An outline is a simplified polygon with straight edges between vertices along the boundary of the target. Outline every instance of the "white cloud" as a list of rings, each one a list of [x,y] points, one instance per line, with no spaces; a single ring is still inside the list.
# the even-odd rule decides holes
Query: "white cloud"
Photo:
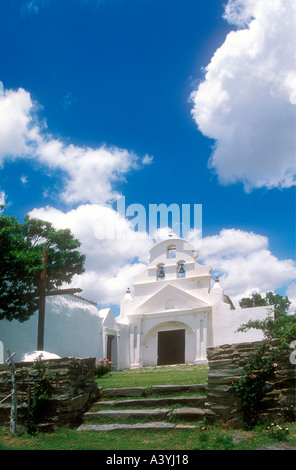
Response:
[[[142,234],[133,231],[128,221],[122,216],[110,207],[97,204],[87,204],[66,212],[50,207],[32,210],[29,215],[52,223],[58,229],[69,228],[81,243],[80,251],[86,255],[86,272],[74,278],[72,285],[83,289],[82,295],[91,300],[97,301],[99,305],[119,304],[124,295],[126,288],[131,286],[133,277],[145,268],[145,264],[153,241]],[[119,234],[126,232],[126,238],[112,239],[108,237],[112,231],[114,227],[114,237],[116,237],[117,229]]]
[[[0,191],[0,206],[3,205],[5,205],[5,200],[6,196],[4,191]],[[0,212],[2,212],[1,209]]]
[[[83,289],[82,296],[86,296],[88,299],[96,301],[100,307],[110,307],[111,305],[115,305],[119,307],[121,301],[124,297],[127,288],[132,286],[134,276],[142,272],[145,268],[145,264],[137,263],[132,263],[117,267],[113,274],[105,275],[104,270],[100,271],[91,271],[89,270],[84,274],[73,279],[73,286]]]
[[[0,99],[0,165],[3,164],[5,159],[13,159],[25,156],[29,157],[32,147],[32,139],[36,130],[32,116],[34,106],[29,93],[20,88],[17,92],[9,90],[5,91]]]
[[[36,152],[41,162],[45,164],[50,168],[55,169],[62,170],[66,176],[64,184],[64,188],[61,195],[65,202],[70,203],[84,202],[103,203],[115,198],[117,194],[114,188],[114,183],[121,180],[131,169],[136,168],[137,157],[132,153],[124,149],[120,149],[116,147],[108,147],[102,146],[98,148],[79,147],[72,145],[65,145],[61,141],[53,139],[49,139],[40,143]]]
[[[26,185],[28,182],[28,177],[26,175],[22,175],[20,179],[21,183],[24,185]]]
[[[153,161],[153,156],[150,156],[146,154],[143,159],[142,162],[143,165],[150,165]]]
[[[229,0],[225,7],[224,18],[231,24],[238,26],[243,27],[247,26],[250,21],[252,20],[253,16],[253,12],[256,5],[257,0]]]
[[[296,265],[294,261],[290,259],[280,260],[270,252],[268,245],[268,238],[261,235],[232,228],[234,229],[224,229],[217,235],[207,237],[203,238],[201,248],[199,251],[199,260],[203,263],[212,266],[213,272],[218,274],[221,281],[221,285],[226,293],[236,300],[249,296],[255,292],[265,293],[269,291],[273,291],[289,284],[296,279]]]
[[[205,79],[191,95],[193,106],[192,113],[200,131],[205,135],[215,140],[216,144],[209,166],[215,170],[221,183],[226,184],[243,182],[246,190],[261,187],[289,187],[295,184],[295,115],[296,93],[295,34],[296,3],[292,0],[229,0],[225,9],[225,19],[241,29],[230,32],[221,47],[217,49],[206,69]]]
[[[286,293],[286,294],[291,302],[291,303],[289,311],[290,313],[294,313],[296,310],[296,282],[292,282],[288,287]]]
[[[47,131],[46,124],[42,124],[37,120],[36,113],[37,104],[33,103],[29,93],[21,88],[16,91],[6,90],[0,100],[0,165],[11,159],[34,159],[49,169],[61,172],[63,176],[63,187],[59,196],[68,204],[88,202],[95,203],[104,203],[116,198],[117,194],[115,189],[116,183],[123,180],[128,172],[152,162],[152,158],[147,155],[141,161],[133,152],[113,146],[85,147],[65,143],[61,140],[56,139]]]

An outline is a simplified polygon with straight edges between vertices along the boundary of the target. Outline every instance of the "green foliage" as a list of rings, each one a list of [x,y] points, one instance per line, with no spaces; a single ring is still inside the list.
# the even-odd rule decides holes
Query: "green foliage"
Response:
[[[296,314],[287,315],[285,314],[283,314],[274,319],[269,314],[266,319],[262,320],[251,320],[244,324],[239,327],[237,331],[245,332],[252,328],[262,330],[264,334],[267,339],[279,338],[281,341],[282,347],[288,347],[291,341],[296,338]]]
[[[287,424],[288,423],[282,422],[281,421],[277,424],[273,423],[271,423],[271,425],[266,428],[269,432],[270,436],[274,439],[279,441],[283,441],[287,440],[289,433],[289,428]]]
[[[242,401],[242,406],[245,426],[249,427],[254,427],[257,423],[257,414],[267,390],[266,381],[272,378],[278,365],[276,362],[278,353],[269,351],[269,347],[267,343],[263,343],[254,349],[253,353],[251,353],[245,366],[242,377],[232,385],[233,390],[239,395]]]
[[[28,415],[27,430],[29,434],[35,434],[38,428],[37,426],[41,419],[43,415],[46,411],[48,402],[52,394],[53,387],[52,385],[53,379],[48,376],[46,372],[46,368],[41,358],[37,358],[34,362],[33,368],[37,371],[36,382],[33,387],[33,390],[31,394],[31,399],[29,407]]]
[[[289,347],[290,342],[296,338],[296,313],[292,314],[287,314],[291,303],[287,297],[284,298],[278,294],[274,294],[270,292],[266,294],[265,300],[260,294],[253,294],[251,298],[245,298],[240,301],[240,306],[243,308],[253,307],[263,305],[274,305],[274,319],[272,309],[265,320],[251,320],[239,327],[237,331],[245,332],[252,328],[262,330],[266,338],[269,339],[277,338],[281,339],[281,345],[285,348]]]
[[[285,298],[279,294],[275,294],[272,292],[267,292],[264,299],[259,293],[252,294],[251,298],[242,298],[239,304],[241,308],[248,308],[260,306],[274,306],[274,313],[275,319],[279,315],[283,314],[287,314],[291,303],[287,296]]]
[[[42,250],[45,246],[48,250],[47,273],[47,289],[57,289],[64,283],[70,283],[73,276],[84,272],[85,257],[78,250],[80,243],[72,234],[70,230],[57,230],[48,222],[26,216],[23,224],[19,223],[15,217],[1,215],[0,221],[0,319],[26,321],[38,309],[38,298],[25,295],[29,293],[38,293],[40,285],[40,276],[45,266],[42,261]]]
[[[234,446],[233,440],[231,436],[227,435],[226,436],[222,435],[218,435],[215,440],[215,444],[214,448],[215,448],[217,444],[217,449],[229,450],[233,450]]]
[[[263,298],[262,298],[261,294],[255,293],[256,294],[252,294],[251,298],[242,298],[239,304],[241,308],[250,308],[258,306],[262,306],[266,305],[266,300]]]

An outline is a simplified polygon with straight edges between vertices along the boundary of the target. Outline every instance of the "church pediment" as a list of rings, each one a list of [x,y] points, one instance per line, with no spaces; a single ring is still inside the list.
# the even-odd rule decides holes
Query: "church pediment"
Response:
[[[166,311],[176,311],[189,310],[195,308],[208,308],[210,305],[202,300],[183,290],[175,286],[167,284],[139,306],[133,311],[133,314],[145,314],[156,313]]]

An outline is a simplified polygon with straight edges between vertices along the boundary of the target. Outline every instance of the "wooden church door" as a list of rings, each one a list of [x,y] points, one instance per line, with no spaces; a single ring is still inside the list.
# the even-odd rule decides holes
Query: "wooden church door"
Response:
[[[162,331],[158,332],[158,365],[164,365],[185,363],[185,329],[179,330]]]

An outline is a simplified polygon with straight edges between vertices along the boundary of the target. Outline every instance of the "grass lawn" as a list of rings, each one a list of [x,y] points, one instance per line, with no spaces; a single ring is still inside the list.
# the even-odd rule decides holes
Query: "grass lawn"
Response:
[[[108,375],[103,376],[97,379],[98,386],[105,388],[130,387],[149,387],[155,385],[176,385],[206,383],[207,381],[208,368],[207,364],[202,364],[200,365],[190,365],[151,367],[140,368],[140,369],[116,371]]]
[[[20,429],[17,435],[12,435],[8,428],[0,428],[0,450],[93,450],[118,451],[122,450],[131,451],[141,450],[160,451],[171,450],[178,451],[201,450],[251,450],[260,449],[273,445],[296,446],[296,423],[288,424],[288,434],[272,437],[271,429],[262,426],[250,431],[232,429],[225,425],[217,424],[205,427],[204,423],[197,421],[195,429],[170,429],[154,431],[144,430],[118,430],[109,432],[79,431],[72,429],[60,429],[51,433],[42,433],[32,436],[25,431]],[[149,387],[153,385],[172,385],[202,383],[207,382],[207,365],[193,365],[189,366],[147,368],[114,372],[109,376],[105,376],[98,379],[98,385],[104,388],[142,386]]]
[[[262,449],[270,445],[296,446],[296,424],[289,424],[289,433],[285,440],[273,439],[269,430],[261,428],[250,431],[229,429],[217,424],[202,430],[203,425],[197,423],[197,429],[178,429],[153,431],[145,430],[116,431],[108,432],[96,432],[92,431],[80,432],[68,429],[61,429],[53,433],[39,434],[31,436],[26,433],[22,433],[16,436],[10,434],[9,429],[0,428],[0,450],[119,450],[158,450],[162,451],[169,450],[181,451],[192,450],[251,450]]]

